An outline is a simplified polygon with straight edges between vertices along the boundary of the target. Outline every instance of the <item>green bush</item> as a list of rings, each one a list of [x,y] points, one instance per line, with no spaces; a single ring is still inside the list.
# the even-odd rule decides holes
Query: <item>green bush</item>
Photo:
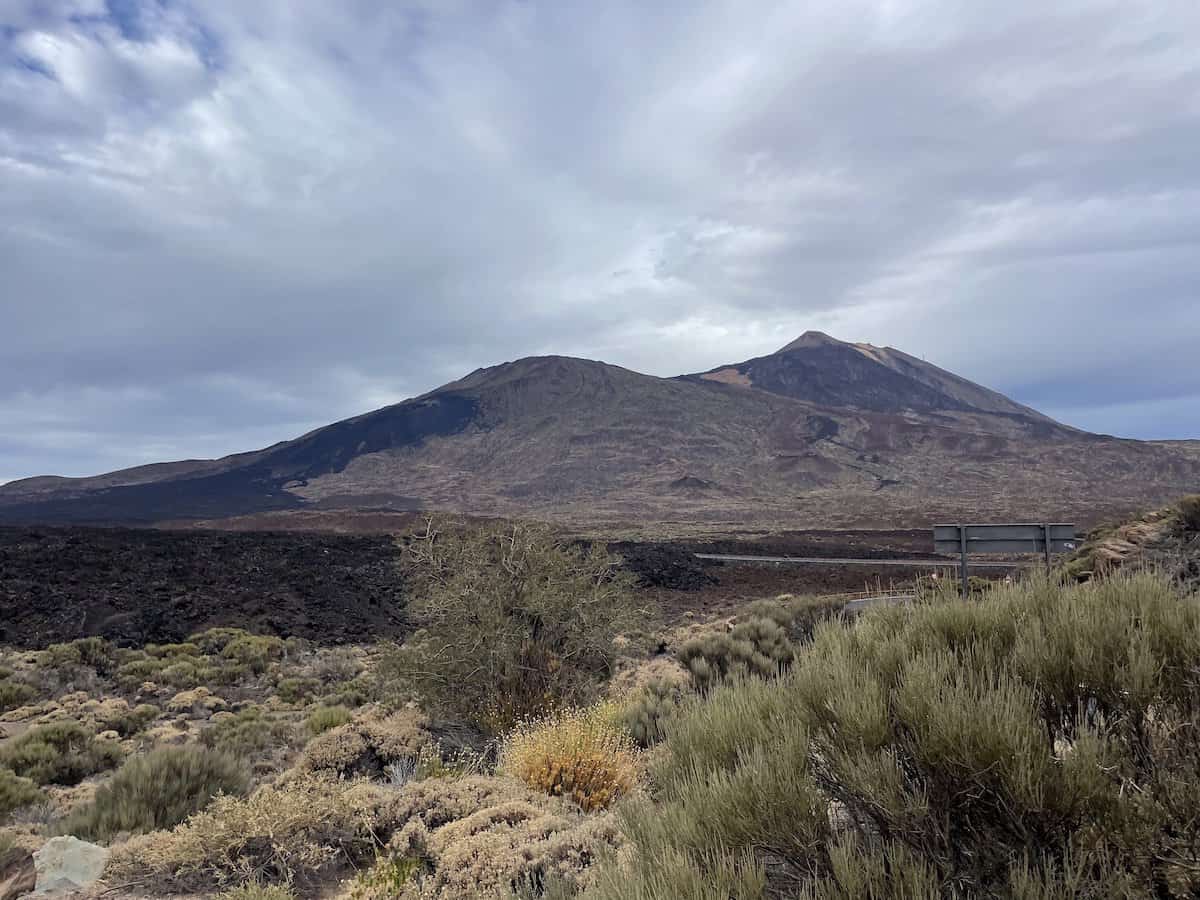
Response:
[[[252,673],[259,674],[265,672],[270,662],[282,658],[284,651],[284,642],[278,637],[245,634],[232,640],[222,648],[220,655],[225,658],[248,668]]]
[[[639,748],[646,749],[659,743],[665,738],[668,725],[679,712],[683,692],[679,684],[659,678],[639,691],[621,712],[621,724]]]
[[[403,547],[403,570],[414,600],[408,611],[420,629],[408,643],[385,658],[380,671],[403,691],[416,689],[430,710],[474,723],[495,732],[559,706],[587,703],[610,672],[617,653],[615,638],[645,626],[647,615],[633,600],[634,579],[604,548],[572,546],[546,528],[517,524],[430,530]]]
[[[18,776],[8,768],[0,768],[0,824],[2,824],[12,812],[35,803],[43,799],[43,795],[32,780]]]
[[[301,677],[287,677],[279,680],[276,686],[276,695],[286,703],[298,703],[310,697],[319,688],[320,683],[317,679]]]
[[[665,752],[653,766],[651,798],[632,802],[621,813],[635,851],[629,869],[605,871],[590,898],[821,898],[978,896],[1031,898],[1192,897],[1200,892],[1200,604],[1180,598],[1166,581],[1141,575],[1062,588],[1047,582],[994,589],[984,602],[933,601],[906,608],[870,610],[852,623],[822,623],[787,674],[770,680],[742,676],[717,685],[672,722]]]
[[[118,686],[125,690],[134,691],[144,682],[158,682],[163,681],[162,673],[173,662],[169,659],[165,658],[150,657],[140,654],[136,654],[127,659],[118,666],[113,674]]]
[[[341,705],[352,709],[381,698],[380,686],[374,677],[360,674],[347,682],[337,685],[335,689],[323,695],[321,699],[324,704],[332,706]]]
[[[343,706],[327,706],[323,705],[315,708],[307,717],[306,724],[308,731],[315,736],[323,733],[333,728],[349,723],[353,717],[349,709]]]
[[[227,627],[216,627],[193,635],[188,638],[186,643],[199,647],[202,654],[210,655],[220,654],[231,642],[250,635],[243,629]]]
[[[123,711],[101,720],[99,724],[103,730],[115,730],[122,738],[127,738],[137,734],[143,730],[160,715],[160,710],[156,706],[149,704],[141,704],[134,708]]]
[[[187,746],[161,748],[127,762],[108,783],[98,788],[93,801],[61,822],[58,831],[91,840],[109,841],[118,834],[147,832],[172,828],[203,808],[218,794],[243,795],[250,784],[242,764],[229,755],[203,747]]]
[[[686,641],[676,655],[688,671],[697,689],[704,692],[731,676],[753,675],[761,677],[775,677],[790,668],[798,646],[809,640],[816,626],[838,614],[845,604],[840,600],[784,596],[776,599],[755,601],[739,614],[739,620],[728,632],[711,632]]]
[[[1186,496],[1179,501],[1177,505],[1182,522],[1187,529],[1193,531],[1200,531],[1200,494]]]
[[[0,714],[24,705],[37,696],[37,692],[31,685],[9,678],[0,678]]]
[[[712,632],[690,639],[683,644],[677,654],[680,661],[688,671],[697,689],[704,692],[733,675],[778,676],[792,663],[795,650],[784,628],[771,619],[755,617],[739,622],[728,632]]]
[[[110,674],[115,668],[117,661],[117,652],[115,647],[100,637],[89,637],[66,643],[53,644],[40,654],[39,665],[46,668],[64,668],[74,666],[84,666],[92,668],[100,675]]]
[[[156,658],[176,660],[180,658],[198,657],[204,654],[199,644],[190,642],[163,644],[149,644],[145,646],[144,651],[147,655]]]
[[[273,749],[289,745],[295,741],[295,730],[290,722],[269,717],[259,706],[248,706],[232,716],[222,718],[205,728],[200,736],[201,742],[207,747],[220,750],[238,757],[253,757]]]
[[[34,728],[0,748],[0,766],[12,769],[16,774],[29,778],[39,784],[73,785],[90,775],[111,768],[120,762],[123,755],[118,743],[101,740],[75,722],[58,722]]]

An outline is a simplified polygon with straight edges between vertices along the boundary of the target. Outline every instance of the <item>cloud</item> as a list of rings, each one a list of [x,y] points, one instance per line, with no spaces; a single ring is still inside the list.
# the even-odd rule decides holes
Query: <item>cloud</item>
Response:
[[[245,450],[433,387],[478,366],[541,352],[582,354],[660,374],[699,370],[772,350],[808,327],[905,349],[1092,429],[1148,437],[1197,436],[1195,342],[1200,333],[1200,188],[1193,163],[1200,151],[1200,8],[1182,0],[1145,4],[1064,0],[1034,5],[916,0],[742,4],[434,3],[123,0],[119,3],[0,0],[0,423],[0,479],[51,471],[77,475],[149,460]]]

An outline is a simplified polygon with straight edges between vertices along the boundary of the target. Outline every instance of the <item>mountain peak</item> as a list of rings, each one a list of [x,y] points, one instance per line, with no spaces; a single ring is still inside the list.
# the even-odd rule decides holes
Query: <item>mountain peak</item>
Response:
[[[839,346],[845,343],[823,332],[816,330],[807,330],[799,337],[779,350],[780,353],[800,349],[828,346]]]

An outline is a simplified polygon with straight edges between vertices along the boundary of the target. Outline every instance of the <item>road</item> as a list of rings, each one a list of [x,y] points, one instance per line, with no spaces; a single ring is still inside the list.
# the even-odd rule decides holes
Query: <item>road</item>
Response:
[[[695,558],[718,561],[796,564],[875,566],[896,566],[908,568],[935,568],[958,567],[958,561],[949,559],[891,559],[798,557],[761,556],[696,553]],[[970,564],[971,568],[1021,568],[1027,562],[1005,561],[1007,562],[971,560]]]

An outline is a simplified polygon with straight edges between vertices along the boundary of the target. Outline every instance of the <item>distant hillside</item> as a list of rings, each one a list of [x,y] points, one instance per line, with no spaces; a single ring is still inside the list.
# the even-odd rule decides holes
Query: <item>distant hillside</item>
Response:
[[[1134,442],[1080,432],[992,391],[891,348],[846,343],[812,331],[774,354],[678,378],[656,378],[599,362],[561,357],[534,357],[479,370],[428,394],[313,431],[292,441],[222,459],[146,466],[86,479],[35,478],[0,486],[0,521],[151,522],[306,509],[439,509],[486,515],[530,515],[585,524],[633,522],[790,525],[797,527],[924,524],[936,517],[1097,517],[1163,503],[1200,485],[1200,442]]]

